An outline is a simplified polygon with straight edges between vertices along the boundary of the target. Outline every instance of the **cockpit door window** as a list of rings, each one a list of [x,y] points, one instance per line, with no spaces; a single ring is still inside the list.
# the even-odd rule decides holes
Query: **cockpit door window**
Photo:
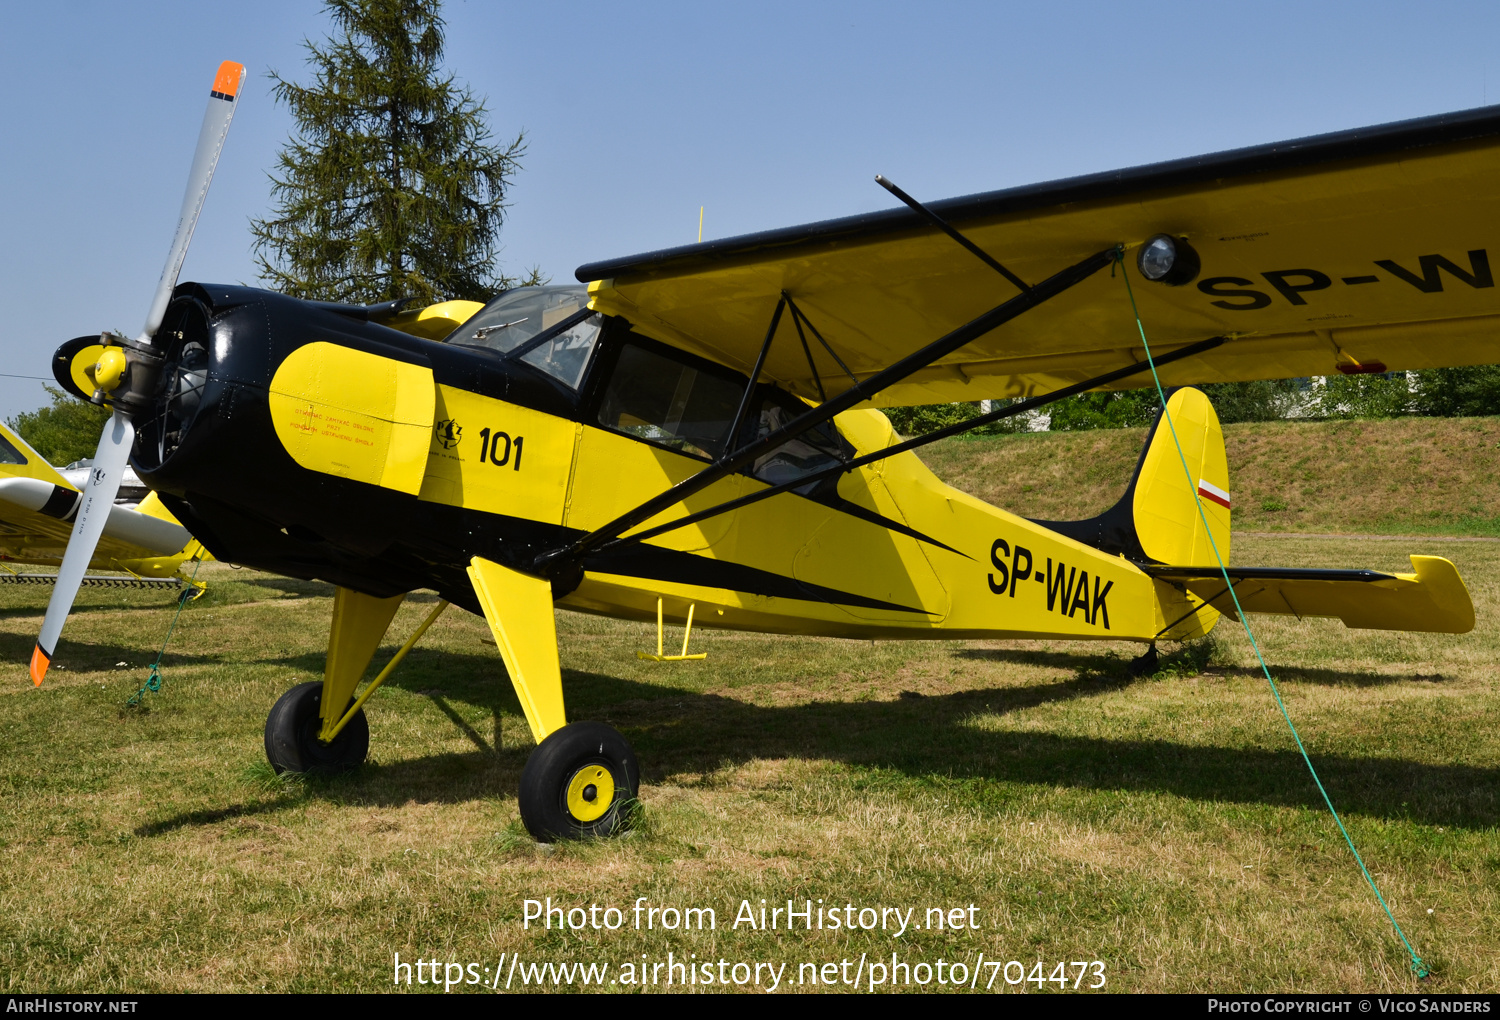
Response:
[[[823,422],[755,461],[748,473],[772,485],[778,485],[831,467],[846,460],[853,450],[839,435],[831,422]],[[760,402],[752,434],[742,434],[742,442],[748,443],[777,431],[808,410],[808,406],[782,390],[767,387]],[[800,486],[796,491],[806,493]]]
[[[663,352],[628,342],[622,346],[602,398],[598,419],[600,425],[697,457],[713,460],[724,453],[728,434],[743,391],[743,382],[693,365]]]

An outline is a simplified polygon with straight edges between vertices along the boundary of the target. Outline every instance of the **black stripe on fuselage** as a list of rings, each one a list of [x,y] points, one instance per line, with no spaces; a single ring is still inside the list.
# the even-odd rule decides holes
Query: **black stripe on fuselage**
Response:
[[[886,517],[879,513],[839,497],[832,499],[820,499],[815,496],[805,496],[822,505],[898,533],[906,535],[920,541],[970,559],[967,555],[905,524]]]
[[[586,558],[582,567],[587,571],[724,589],[742,593],[820,602],[854,607],[933,615],[930,611],[900,605],[802,581],[773,572],[695,554],[659,548],[642,543],[617,547]]]

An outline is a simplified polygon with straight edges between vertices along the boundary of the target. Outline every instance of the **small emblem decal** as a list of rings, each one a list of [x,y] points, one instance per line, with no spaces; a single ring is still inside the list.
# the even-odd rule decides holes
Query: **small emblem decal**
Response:
[[[436,438],[443,449],[454,449],[461,441],[462,429],[454,419],[443,419],[436,422]]]

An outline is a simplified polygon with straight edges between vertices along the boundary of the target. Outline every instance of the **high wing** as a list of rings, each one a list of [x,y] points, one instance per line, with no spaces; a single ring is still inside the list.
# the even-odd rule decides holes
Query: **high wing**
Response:
[[[17,435],[0,424],[0,562],[52,565],[60,563],[68,542],[81,492]],[[147,577],[167,577],[176,572],[187,557],[208,555],[152,493],[136,507],[112,505],[104,533],[90,564],[95,569],[122,571]]]
[[[1162,373],[1165,384],[1180,384],[1478,364],[1499,361],[1500,305],[1489,249],[1500,245],[1500,112],[1496,106],[935,202],[929,207],[1031,285],[1101,249],[1123,243],[1140,313],[1155,354],[1218,335],[1230,340],[1208,353],[1182,359]],[[592,284],[595,308],[625,317],[647,334],[747,373],[753,366],[783,292],[806,315],[805,348],[790,321],[782,320],[761,375],[813,401],[851,385],[840,364],[862,380],[1018,293],[1014,286],[908,208],[896,209],[584,265],[576,276]],[[880,406],[1033,396],[1144,360],[1125,285],[1113,273],[1097,272],[1070,290],[884,389],[869,403]],[[1135,269],[1134,249],[1158,232],[1186,238],[1201,258],[1201,273],[1183,287],[1149,283]],[[1151,377],[1138,375],[1108,388],[1147,385]]]

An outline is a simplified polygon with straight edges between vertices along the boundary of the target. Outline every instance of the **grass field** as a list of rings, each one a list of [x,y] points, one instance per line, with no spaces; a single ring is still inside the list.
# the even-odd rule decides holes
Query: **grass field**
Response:
[[[559,613],[570,716],[610,721],[631,739],[644,766],[643,824],[625,840],[541,849],[518,826],[514,792],[532,740],[482,621],[454,609],[444,616],[371,706],[372,763],[345,778],[284,781],[269,774],[260,741],[266,711],[285,688],[320,675],[332,588],[211,565],[209,594],[185,610],[165,662],[165,689],[126,711],[170,622],[170,594],[86,590],[44,688],[33,691],[24,670],[48,590],[0,587],[0,973],[7,991],[379,990],[393,986],[392,956],[476,963],[654,962],[674,958],[787,963],[782,990],[798,990],[799,965],[860,958],[924,961],[1104,961],[1109,990],[1496,990],[1500,982],[1500,543],[1416,537],[1395,541],[1287,536],[1237,537],[1236,562],[1404,568],[1409,551],[1450,556],[1468,580],[1480,622],[1463,637],[1350,632],[1334,621],[1256,618],[1258,636],[1321,775],[1402,926],[1436,974],[1421,985],[1308,778],[1242,633],[1223,623],[1210,640],[1173,651],[1156,677],[1131,679],[1124,666],[1134,646],[1078,643],[864,642],[705,632],[693,640],[707,661],[660,666],[635,659],[655,638],[646,626]],[[1140,436],[1101,434],[947,444],[931,458],[941,472],[1010,506],[997,487],[1032,485],[1030,514],[1076,505],[1077,480],[1120,488]],[[741,899],[918,909],[976,906],[977,930],[731,931]],[[714,907],[715,931],[523,931],[523,900],[550,897],[562,905]],[[1302,531],[1343,531],[1350,521],[1434,522],[1405,490],[1358,517],[1295,502]],[[1391,434],[1350,448],[1348,477],[1392,475],[1389,452],[1426,440]],[[1231,431],[1231,446],[1279,449],[1344,440],[1256,426]],[[1494,422],[1434,437],[1493,450]],[[402,639],[432,604],[422,593],[403,606],[392,633]],[[1466,470],[1492,487],[1495,455],[1469,452]],[[1107,478],[1087,478],[1092,448],[1126,466]],[[1248,471],[1235,499],[1259,484]]]

